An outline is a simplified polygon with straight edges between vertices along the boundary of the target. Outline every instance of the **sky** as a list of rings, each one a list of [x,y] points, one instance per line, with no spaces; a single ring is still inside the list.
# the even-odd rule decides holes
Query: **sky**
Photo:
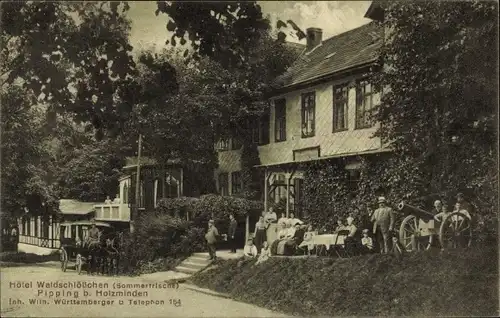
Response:
[[[372,1],[257,1],[261,6],[264,15],[269,14],[274,27],[278,18],[285,21],[291,19],[303,30],[312,27],[322,28],[323,32],[323,39],[326,39],[337,34],[347,31],[370,22],[370,20],[363,17]],[[156,1],[146,2],[129,1],[130,9],[128,14],[132,21],[132,28],[130,36],[131,44],[138,50],[154,48],[159,49],[165,48],[165,41],[170,38],[169,33],[166,29],[166,25],[168,18],[165,14],[155,15],[156,5]],[[287,40],[297,41],[287,37]],[[305,43],[305,39],[298,43]]]

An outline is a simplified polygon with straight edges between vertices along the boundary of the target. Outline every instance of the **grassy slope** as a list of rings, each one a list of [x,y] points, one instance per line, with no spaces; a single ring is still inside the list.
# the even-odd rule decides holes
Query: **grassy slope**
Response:
[[[444,252],[432,251],[408,254],[402,260],[389,255],[371,255],[345,259],[310,258],[306,259],[274,258],[259,266],[253,266],[253,262],[238,267],[235,260],[225,262],[216,268],[194,276],[192,281],[199,286],[230,294],[236,299],[291,314],[308,315],[365,315],[376,316],[380,315],[471,316],[489,316],[497,314],[498,304],[498,260],[496,248],[485,250],[457,250]]]

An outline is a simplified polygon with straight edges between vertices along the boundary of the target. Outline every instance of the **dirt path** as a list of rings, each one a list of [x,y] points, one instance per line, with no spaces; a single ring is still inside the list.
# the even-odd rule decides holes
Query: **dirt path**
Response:
[[[185,317],[284,317],[285,315],[251,305],[231,300],[204,294],[187,289],[180,285],[178,289],[162,284],[161,280],[144,277],[110,277],[79,275],[73,270],[69,270],[65,273],[61,272],[59,268],[38,266],[1,268],[1,317],[8,317]],[[50,283],[65,284],[64,287],[40,285]],[[119,292],[132,294],[124,296],[118,296]],[[76,284],[94,285],[85,288]]]

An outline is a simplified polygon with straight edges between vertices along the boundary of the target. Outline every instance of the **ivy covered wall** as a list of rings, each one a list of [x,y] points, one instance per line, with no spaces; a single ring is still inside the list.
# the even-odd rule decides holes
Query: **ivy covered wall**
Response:
[[[345,218],[350,215],[354,217],[358,226],[369,227],[369,221],[368,212],[377,209],[377,196],[385,196],[391,206],[396,209],[397,204],[402,201],[429,211],[432,209],[434,200],[438,199],[443,200],[449,211],[453,208],[455,202],[455,195],[459,192],[463,192],[468,200],[475,208],[475,227],[479,235],[484,235],[495,232],[497,207],[489,202],[497,195],[490,187],[482,186],[482,194],[479,198],[476,194],[478,189],[477,185],[466,187],[458,183],[449,183],[438,192],[434,193],[430,186],[431,179],[412,164],[410,160],[401,158],[394,154],[380,154],[354,158],[359,164],[359,177],[356,182],[351,181],[346,165],[353,162],[353,158],[342,158],[313,162],[303,166],[304,172],[304,208],[307,215],[306,220],[318,228],[334,229],[337,217]]]
[[[360,163],[359,175],[350,177],[350,171],[346,169],[346,165],[352,162],[345,158],[341,158],[322,161],[316,161],[303,166],[304,170],[304,208],[307,220],[312,223],[315,227],[331,229],[335,227],[337,218],[341,217],[345,219],[350,215],[355,218],[358,226],[367,226],[369,209],[376,209],[376,198],[380,195],[386,195],[391,202],[398,202],[396,193],[386,186],[385,182],[378,176],[374,176],[377,164],[375,158],[359,157],[355,159]],[[381,160],[382,155],[376,157]]]

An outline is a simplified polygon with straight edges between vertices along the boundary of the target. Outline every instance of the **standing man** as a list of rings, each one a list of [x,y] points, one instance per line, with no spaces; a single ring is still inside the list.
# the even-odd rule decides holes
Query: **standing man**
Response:
[[[371,220],[374,222],[373,227],[373,234],[378,234],[378,239],[380,246],[381,252],[385,254],[389,252],[389,247],[390,233],[392,232],[395,220],[394,212],[391,208],[386,205],[386,199],[383,197],[379,197],[378,200],[379,208],[375,210]]]
[[[206,234],[205,236],[207,243],[209,254],[210,255],[209,259],[211,260],[215,260],[216,258],[216,246],[217,238],[219,235],[218,231],[214,224],[214,220],[210,220],[208,225],[208,229]]]
[[[228,233],[229,238],[229,242],[231,249],[230,253],[236,253],[235,235],[237,227],[237,222],[235,219],[233,214],[230,214],[230,221]]]

